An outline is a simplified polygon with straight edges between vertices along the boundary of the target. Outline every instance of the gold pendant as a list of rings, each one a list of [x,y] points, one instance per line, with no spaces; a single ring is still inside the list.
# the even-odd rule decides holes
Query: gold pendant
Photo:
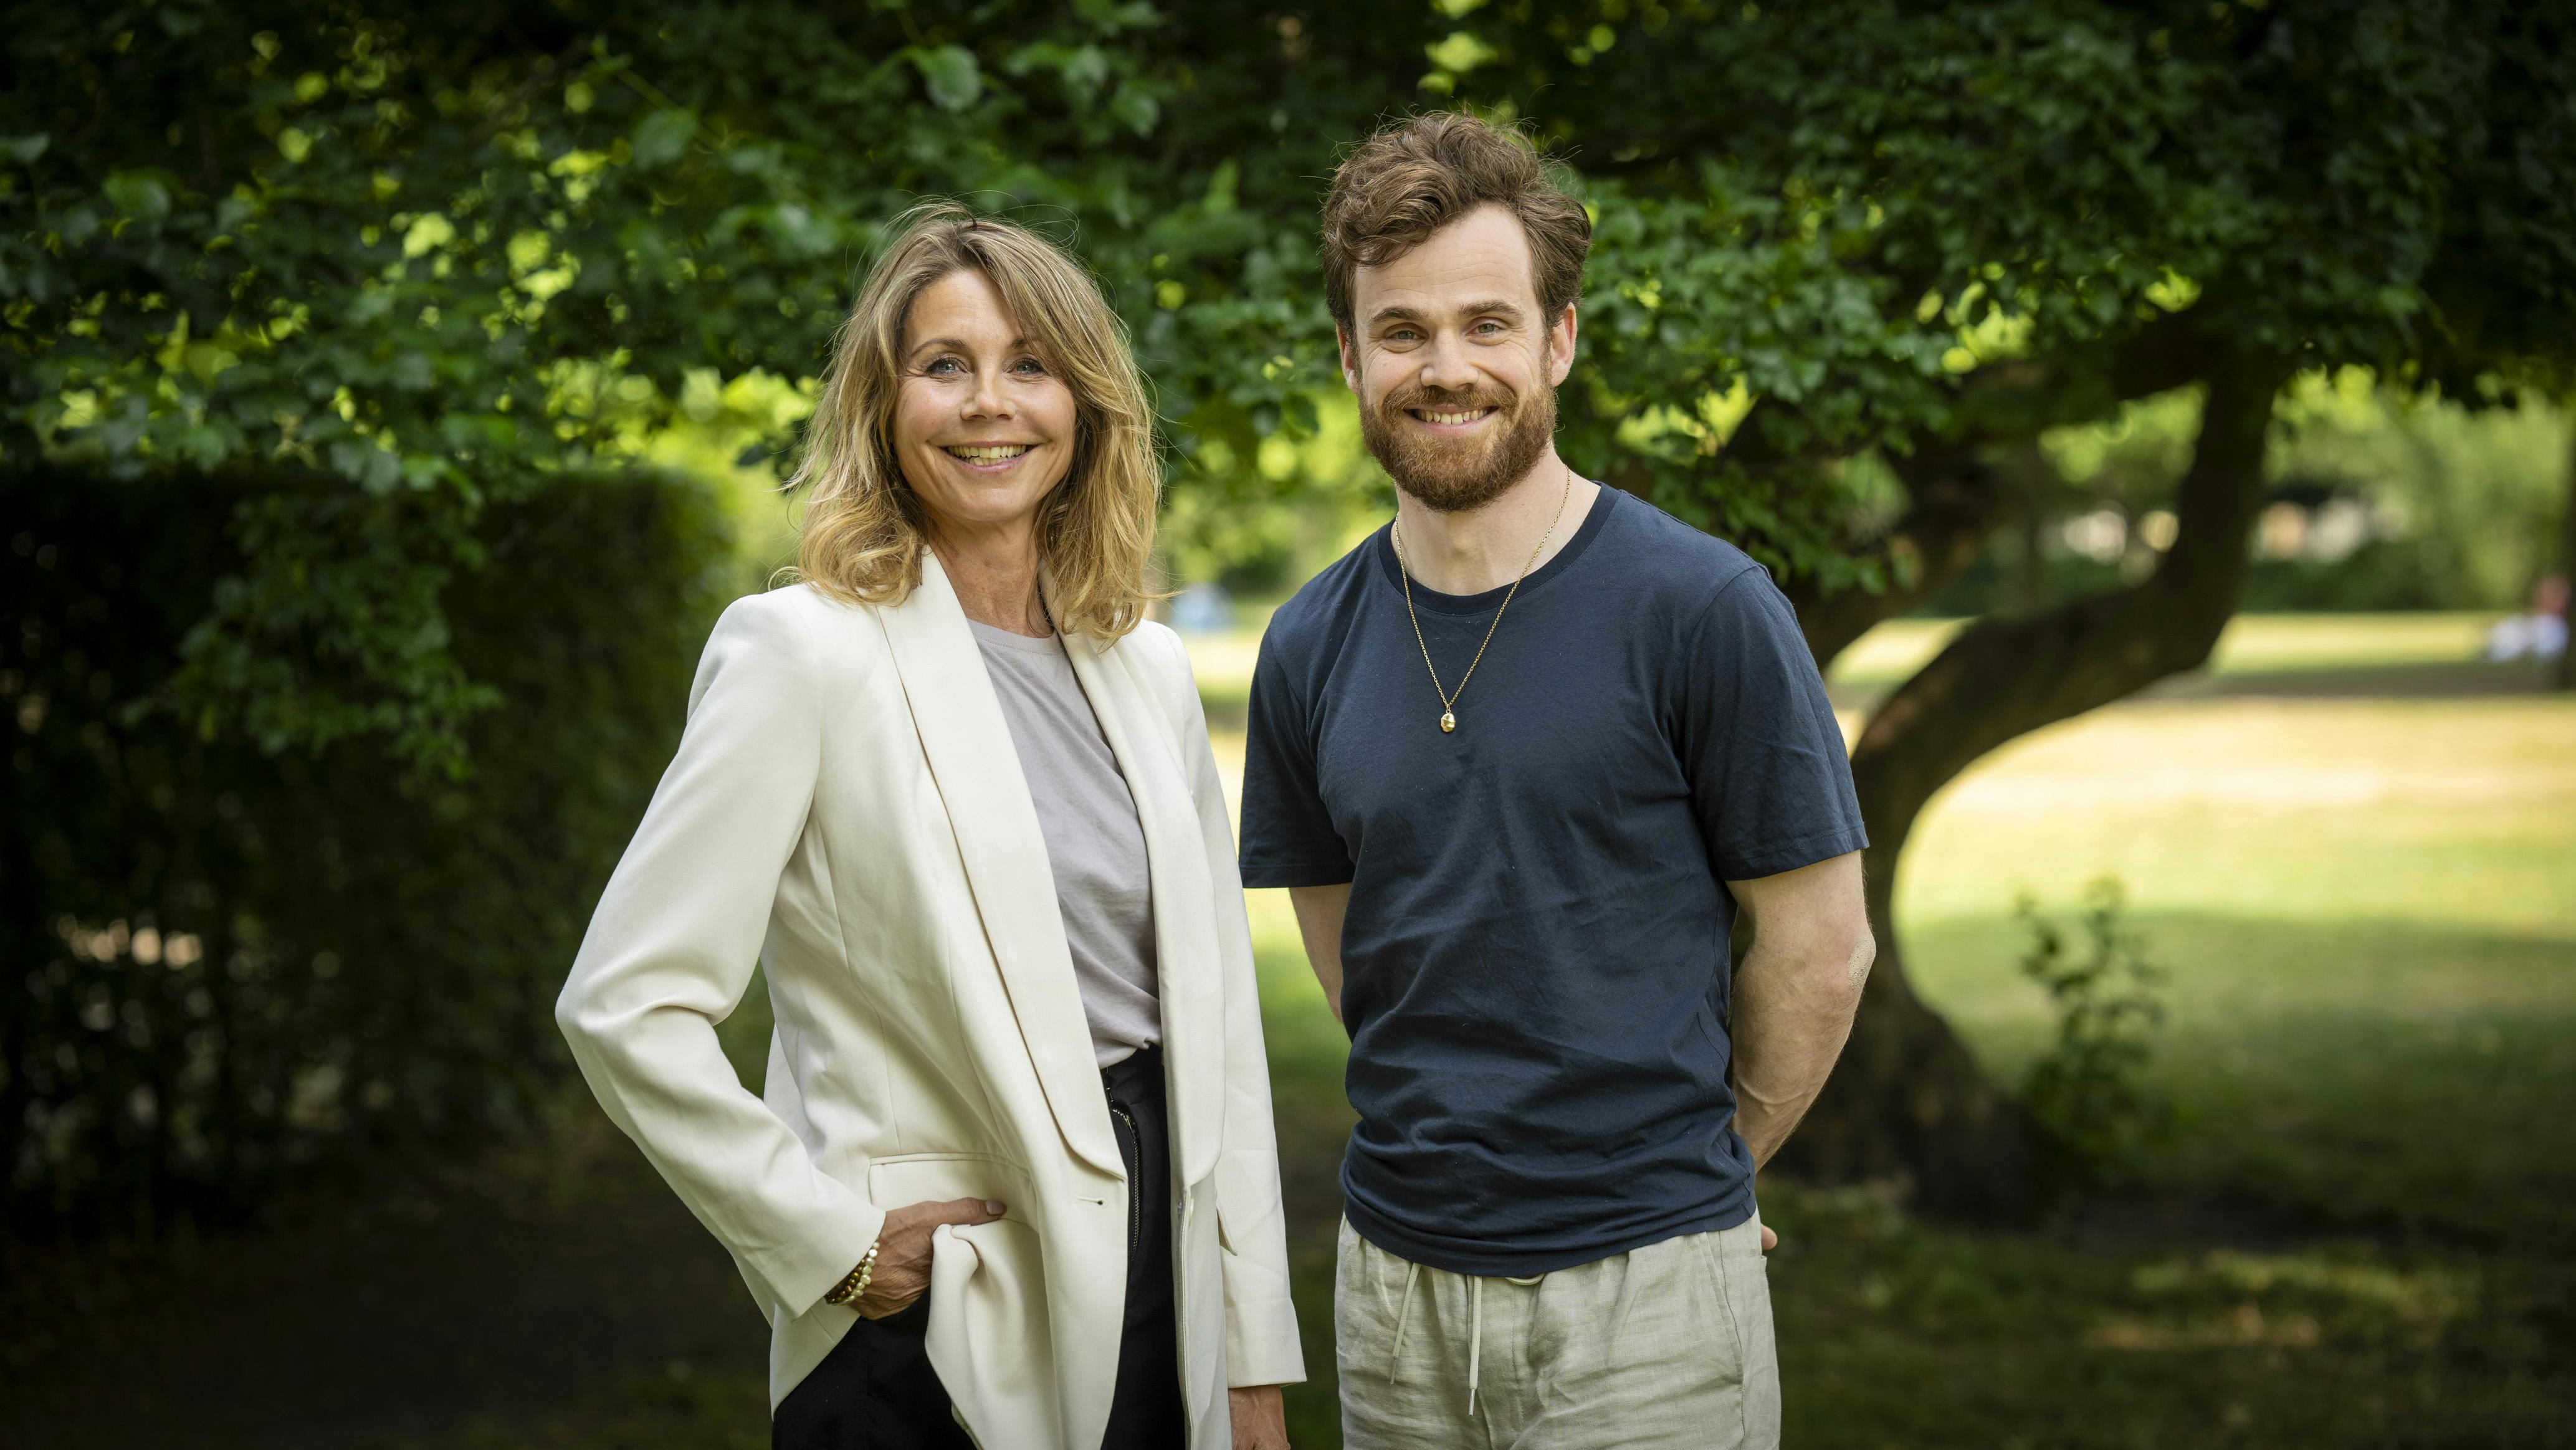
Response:
[[[1440,720],[1440,728],[1445,733],[1453,732],[1456,727],[1454,713],[1445,710]]]

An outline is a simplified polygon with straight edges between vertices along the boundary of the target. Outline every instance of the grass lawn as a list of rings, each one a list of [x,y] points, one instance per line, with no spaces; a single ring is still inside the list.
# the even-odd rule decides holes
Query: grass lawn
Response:
[[[2240,619],[2208,679],[2066,723],[2001,749],[1941,794],[1919,827],[1900,880],[1900,924],[1916,982],[1999,1074],[2016,1077],[2045,1046],[2054,1021],[2015,965],[2027,935],[2012,913],[2021,892],[2070,918],[2086,881],[2116,874],[2165,977],[2170,1019],[2155,1071],[2185,1125],[2148,1180],[2045,1232],[1984,1232],[1921,1224],[1881,1193],[1765,1183],[1765,1213],[1785,1235],[1773,1268],[1791,1442],[1802,1447],[2575,1444],[2576,1104],[2576,699],[2478,690],[2476,616]],[[1254,892],[1251,911],[1264,980],[1303,1317],[1316,1381],[1291,1397],[1300,1446],[1338,1443],[1328,1376],[1333,1164],[1350,1117],[1338,1089],[1343,1040],[1306,972],[1284,892]],[[1950,626],[1905,621],[1861,642],[1836,672],[1837,695],[1883,691],[1936,648]],[[1250,642],[1234,635],[1193,644],[1214,717],[1242,695]],[[2373,675],[2449,670],[2439,695],[2396,699],[2367,690]],[[2361,686],[2318,696],[2300,679],[2331,673]],[[1242,742],[1220,728],[1220,761],[1231,770]]]
[[[2220,675],[2454,664],[2477,659],[2493,614],[2424,612],[2399,614],[2241,615],[2230,623],[2214,653],[2212,672]],[[1963,620],[1899,619],[1883,623],[1844,651],[1833,666],[1836,682],[1894,684],[1926,663],[1961,627]]]

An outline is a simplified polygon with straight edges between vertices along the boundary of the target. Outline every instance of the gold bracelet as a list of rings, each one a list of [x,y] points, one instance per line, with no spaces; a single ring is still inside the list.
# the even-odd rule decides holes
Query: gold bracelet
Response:
[[[872,1243],[859,1263],[835,1288],[824,1296],[824,1303],[837,1306],[849,1305],[863,1297],[872,1281],[874,1265],[878,1255],[879,1243]]]

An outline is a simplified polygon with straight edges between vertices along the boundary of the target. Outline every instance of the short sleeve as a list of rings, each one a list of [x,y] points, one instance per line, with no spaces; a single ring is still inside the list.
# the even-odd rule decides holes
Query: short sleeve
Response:
[[[1720,878],[1738,881],[1774,875],[1865,848],[1867,839],[1839,726],[1790,604],[1763,569],[1749,566],[1720,588],[1685,644],[1686,677],[1680,695],[1680,738],[1695,808]]]
[[[1273,637],[1265,636],[1259,651],[1250,694],[1242,802],[1241,865],[1245,887],[1296,887],[1338,885],[1353,880],[1354,863],[1319,791],[1315,735],[1310,724],[1313,704],[1282,659]]]

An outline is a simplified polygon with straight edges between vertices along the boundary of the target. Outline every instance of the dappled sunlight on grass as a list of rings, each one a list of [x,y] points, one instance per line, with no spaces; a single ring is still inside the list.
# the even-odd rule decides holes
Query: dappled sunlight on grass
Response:
[[[2394,1266],[2369,1247],[2340,1247],[2285,1254],[2216,1250],[2196,1257],[2143,1265],[2131,1272],[2129,1286],[2135,1298],[2155,1307],[2151,1312],[2106,1314],[2086,1331],[2086,1343],[2097,1347],[2150,1351],[2255,1345],[2309,1348],[2329,1338],[2371,1341],[2397,1339],[2418,1348],[2431,1348],[2448,1325],[2472,1310],[2478,1298],[2476,1274],[2438,1265],[2411,1267]]]
[[[2097,874],[2120,874],[2139,910],[2190,909],[2309,920],[2402,919],[2576,935],[2576,757],[2576,698],[2535,696],[2423,700],[2211,700],[2115,706],[2035,733],[1994,752],[1934,798],[1908,847],[1899,900],[1905,922],[2006,911],[2021,889],[2066,899]]]

